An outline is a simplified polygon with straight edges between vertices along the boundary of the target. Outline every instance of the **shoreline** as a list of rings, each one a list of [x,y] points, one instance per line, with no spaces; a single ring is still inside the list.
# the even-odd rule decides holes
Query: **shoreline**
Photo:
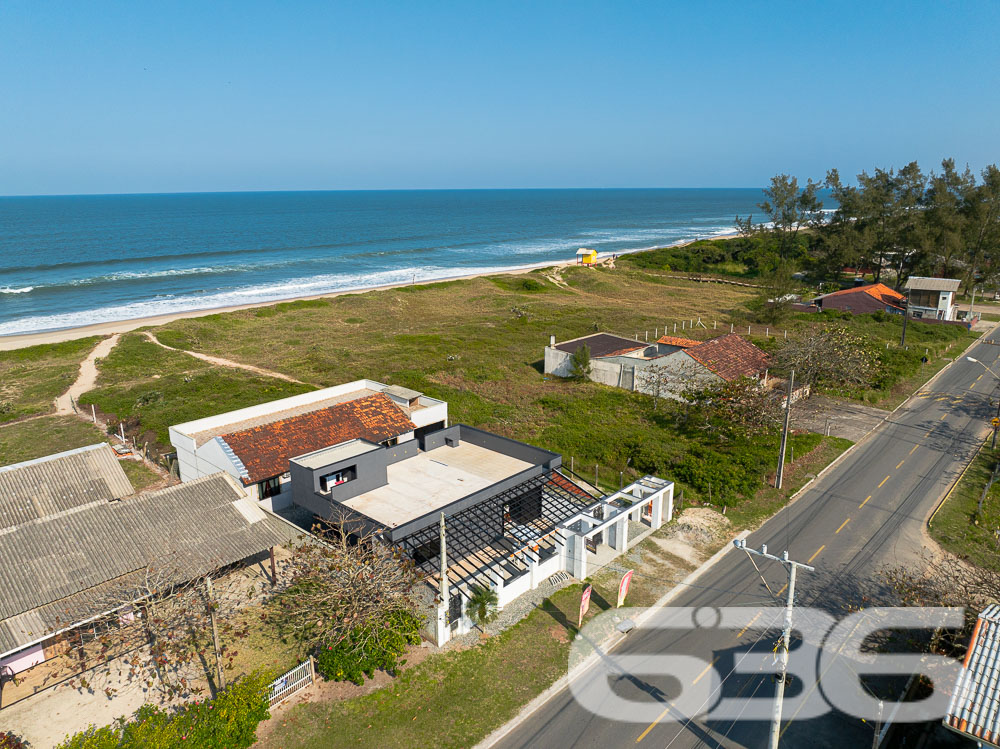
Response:
[[[44,331],[34,331],[0,336],[0,351],[9,351],[43,344],[64,342],[97,335],[104,336],[129,332],[142,327],[164,325],[177,320],[194,318],[299,301],[333,298],[348,294],[355,294],[414,286],[420,286],[456,280],[467,280],[493,276],[518,275],[544,268],[563,268],[577,265],[576,259],[559,262],[548,261],[526,265],[514,266],[502,269],[422,280],[408,283],[397,283],[338,290],[309,295],[211,308],[201,308],[142,317],[96,323]],[[667,244],[616,252],[599,253],[597,262],[602,263],[613,257],[665,248],[682,247],[704,240],[727,239],[735,237],[736,231]]]

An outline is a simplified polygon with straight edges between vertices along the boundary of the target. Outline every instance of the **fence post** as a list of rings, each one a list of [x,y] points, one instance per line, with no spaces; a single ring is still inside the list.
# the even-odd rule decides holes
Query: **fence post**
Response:
[[[311,655],[309,655],[310,678],[310,683],[315,683],[315,668],[314,657]]]
[[[92,406],[92,413],[93,423],[97,425],[96,411],[96,407],[93,403]]]
[[[731,323],[731,335],[734,331],[734,323]]]
[[[788,329],[784,330],[784,338],[787,339],[787,330]]]

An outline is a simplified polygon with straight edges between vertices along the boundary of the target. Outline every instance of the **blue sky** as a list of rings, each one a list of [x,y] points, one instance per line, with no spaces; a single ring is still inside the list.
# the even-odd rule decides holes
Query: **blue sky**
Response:
[[[916,160],[929,169],[948,155],[977,169],[1000,158],[1000,46],[995,43],[1000,3],[980,3],[518,2],[134,2],[3,0],[0,17],[0,195],[286,189],[759,186],[778,171],[819,178],[834,165],[844,174]]]

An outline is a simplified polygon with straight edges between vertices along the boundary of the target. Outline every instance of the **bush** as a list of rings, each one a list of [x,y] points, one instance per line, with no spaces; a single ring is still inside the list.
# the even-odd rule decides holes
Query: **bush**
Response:
[[[13,733],[5,731],[0,731],[0,749],[25,749],[25,745],[20,738],[14,735]]]
[[[214,700],[187,704],[174,711],[168,711],[154,705],[145,705],[134,713],[131,719],[119,718],[114,724],[100,728],[93,726],[71,737],[59,745],[59,749],[131,749],[188,746],[204,749],[245,749],[255,744],[258,724],[270,716],[265,691],[273,676],[266,672],[258,671],[235,682],[220,692]]]
[[[393,675],[405,661],[399,659],[409,645],[419,644],[421,619],[407,611],[397,611],[387,615],[379,625],[356,630],[347,638],[338,643],[328,645],[315,655],[316,670],[326,679],[333,681],[349,681],[357,685],[364,684],[364,677],[372,678],[375,670],[382,670]]]

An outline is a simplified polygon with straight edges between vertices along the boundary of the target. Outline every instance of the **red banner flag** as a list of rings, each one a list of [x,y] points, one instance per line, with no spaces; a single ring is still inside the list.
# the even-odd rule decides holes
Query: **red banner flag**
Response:
[[[582,594],[579,616],[578,629],[582,626],[582,620],[589,608],[589,604],[592,591],[592,586],[588,585],[584,590]]]
[[[622,607],[629,589],[631,580],[633,575],[634,570],[629,570],[624,574],[620,583],[617,607]]]

